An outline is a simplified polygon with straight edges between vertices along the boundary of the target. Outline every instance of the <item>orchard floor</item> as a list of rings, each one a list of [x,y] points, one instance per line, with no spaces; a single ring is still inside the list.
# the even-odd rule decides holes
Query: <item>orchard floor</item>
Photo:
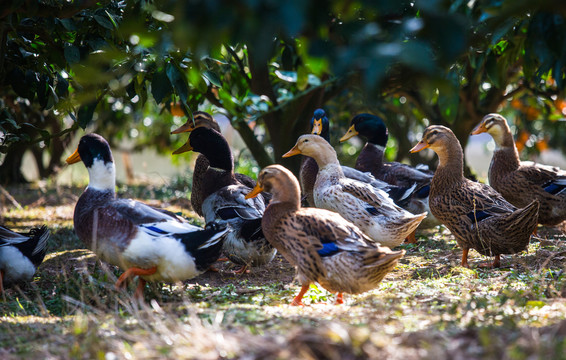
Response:
[[[139,358],[250,359],[356,359],[372,358],[403,359],[566,359],[566,238],[561,228],[539,228],[538,237],[533,238],[527,252],[513,256],[503,256],[503,268],[492,270],[478,268],[478,264],[492,260],[470,251],[470,269],[459,267],[461,251],[450,233],[443,226],[423,232],[418,237],[418,244],[400,246],[408,252],[393,272],[388,275],[377,289],[358,296],[347,296],[345,305],[334,305],[334,295],[314,286],[305,295],[305,307],[293,307],[288,305],[300,287],[294,280],[294,270],[280,255],[270,264],[241,275],[232,274],[234,267],[230,262],[217,263],[218,272],[209,272],[180,284],[156,283],[146,287],[144,304],[139,304],[131,297],[135,283],[127,291],[117,292],[113,285],[121,270],[102,263],[79,241],[73,231],[72,219],[74,204],[83,189],[73,188],[42,189],[35,187],[19,187],[7,189],[24,208],[18,211],[2,198],[5,209],[0,223],[22,232],[32,226],[47,224],[52,232],[47,255],[32,283],[8,288],[0,302],[0,359],[22,358],[135,359]],[[119,191],[123,196],[152,199],[151,204],[162,206],[202,223],[191,211],[183,189],[155,189],[148,186],[132,187],[121,186]]]

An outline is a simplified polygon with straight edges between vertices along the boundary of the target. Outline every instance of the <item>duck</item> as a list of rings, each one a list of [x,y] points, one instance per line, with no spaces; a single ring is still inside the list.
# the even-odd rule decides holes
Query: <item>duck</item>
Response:
[[[311,283],[317,283],[330,292],[336,293],[336,305],[344,302],[343,293],[359,294],[376,288],[383,278],[395,268],[399,259],[405,254],[404,250],[394,251],[371,240],[356,226],[335,212],[311,207],[301,207],[301,192],[298,179],[282,165],[270,165],[260,171],[256,185],[246,198],[252,198],[264,190],[272,194],[272,199],[265,211],[262,221],[263,228],[268,240],[296,270],[301,289],[290,304],[296,306],[303,305],[302,300]]]
[[[432,172],[422,166],[415,168],[405,164],[397,162],[384,162],[384,156],[388,138],[388,130],[383,120],[378,116],[366,113],[362,113],[353,117],[346,133],[340,138],[340,142],[344,142],[355,136],[360,135],[367,138],[367,141],[357,158],[355,168],[361,171],[368,172],[378,179],[390,184],[401,186],[409,186],[415,183],[422,185],[430,184],[433,174]]]
[[[0,294],[4,294],[4,284],[10,284],[20,282],[27,282],[31,281],[38,267],[42,263],[46,253],[50,232],[44,224],[43,226],[32,228],[28,233],[19,233],[11,230],[4,226],[0,226]]]
[[[203,177],[209,166],[206,156],[199,154],[195,162],[193,173],[191,195],[190,200],[192,208],[199,216],[203,217],[202,207],[202,203],[204,199],[202,196],[203,192]],[[190,119],[178,128],[172,131],[171,134],[179,134],[191,131],[198,127],[208,127],[220,133],[220,129],[219,125],[209,113],[201,111],[197,111],[193,113],[193,119]],[[255,186],[255,181],[250,177],[244,174],[239,173],[235,173],[236,179],[241,183],[252,188]],[[269,196],[266,194],[262,194],[263,198],[268,201]]]
[[[382,245],[392,248],[401,244],[407,236],[413,232],[427,214],[425,213],[414,215],[396,205],[386,192],[375,188],[363,182],[351,179],[345,177],[337,157],[336,152],[326,140],[317,135],[307,134],[299,137],[294,147],[282,156],[287,157],[302,154],[314,158],[319,168],[314,187],[314,200],[316,207],[334,211],[353,223],[372,239]]]
[[[387,192],[396,204],[402,206],[408,203],[416,189],[416,183],[406,187],[400,187],[388,184],[385,182],[377,179],[368,172],[363,172],[350,167],[341,165],[345,177],[364,182],[376,188]],[[299,177],[303,196],[309,206],[315,206],[314,199],[313,190],[319,168],[315,160],[311,157],[303,155],[300,168]],[[328,117],[323,109],[316,109],[310,121],[311,129],[311,133],[320,136],[330,143],[329,125],[330,126]]]
[[[202,211],[206,222],[216,221],[222,224],[228,224],[233,231],[226,238],[223,248],[224,255],[231,261],[242,267],[234,273],[242,274],[251,266],[260,266],[271,262],[276,254],[276,250],[266,239],[261,226],[261,219],[265,210],[267,200],[261,196],[248,200],[244,197],[252,188],[241,183],[235,176],[233,157],[228,142],[219,132],[209,127],[198,127],[191,131],[187,143],[172,153],[179,154],[189,151],[195,151],[206,157],[209,165],[202,175],[201,182]]]
[[[461,263],[462,267],[470,267],[467,260],[469,249],[474,249],[481,254],[487,256],[494,256],[494,262],[485,266],[495,268],[501,265],[501,254],[513,254],[518,253],[526,249],[529,243],[531,234],[537,225],[539,203],[536,199],[523,208],[518,208],[505,200],[503,196],[489,185],[466,179],[463,174],[463,150],[457,138],[449,128],[439,125],[434,125],[426,128],[421,139],[410,151],[414,153],[430,147],[437,155],[439,162],[431,183],[429,203],[434,216],[446,226],[455,237],[458,244],[463,250]]]
[[[485,116],[476,128],[472,131],[472,135],[487,133],[491,135],[495,142],[496,146],[490,165],[488,173],[489,184],[500,193],[504,198],[515,206],[520,207],[526,206],[535,199],[539,201],[540,205],[538,216],[538,223],[543,225],[554,226],[566,220],[566,171],[559,168],[520,160],[518,151],[506,119],[501,115],[494,112]]]
[[[89,184],[77,201],[73,214],[74,229],[79,239],[102,260],[119,267],[124,271],[115,284],[117,290],[124,288],[129,279],[138,276],[139,280],[134,296],[142,300],[146,281],[176,282],[193,278],[205,272],[220,256],[223,243],[230,230],[226,225],[210,222],[204,229],[189,223],[175,214],[166,210],[149,206],[141,202],[125,198],[117,198],[115,191],[116,181],[114,160],[108,142],[100,135],[92,133],[82,136],[75,152],[66,159],[67,164],[73,164],[82,161],[88,170]]]
[[[368,113],[361,113],[353,117],[346,133],[340,138],[340,142],[344,142],[355,136],[361,136],[366,138],[367,142],[360,152],[356,161],[355,168],[360,171],[368,172],[377,178],[391,185],[404,186],[414,185],[416,189],[410,197],[400,205],[411,213],[416,214],[424,212],[428,213],[427,217],[421,222],[420,228],[432,228],[440,224],[430,210],[428,203],[431,182],[433,173],[421,165],[414,167],[398,162],[384,162],[384,156],[388,138],[388,130],[382,118]]]

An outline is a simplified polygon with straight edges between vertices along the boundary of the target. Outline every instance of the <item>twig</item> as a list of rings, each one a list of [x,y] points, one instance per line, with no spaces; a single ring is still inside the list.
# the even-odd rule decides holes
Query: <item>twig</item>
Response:
[[[18,210],[22,210],[23,209],[21,205],[7,192],[4,187],[0,185],[0,191]]]

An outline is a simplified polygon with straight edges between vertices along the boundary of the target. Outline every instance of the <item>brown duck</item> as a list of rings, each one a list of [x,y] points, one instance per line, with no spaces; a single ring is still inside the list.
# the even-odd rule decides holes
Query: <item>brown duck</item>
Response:
[[[489,266],[500,267],[500,255],[517,253],[527,248],[532,233],[537,225],[539,203],[535,200],[524,208],[518,209],[506,200],[496,191],[488,185],[471,181],[463,176],[463,150],[454,133],[446,127],[435,125],[425,129],[422,139],[410,152],[417,152],[430,147],[439,157],[439,164],[431,183],[429,203],[432,212],[454,235],[458,243],[463,249],[462,266],[468,267],[467,256],[470,248],[476,249],[480,254],[488,256],[495,256],[494,262]]]
[[[190,199],[192,208],[198,215],[203,216],[202,205],[205,198],[204,196],[204,186],[203,177],[209,167],[209,161],[203,154],[199,154],[196,160],[193,175],[191,195]],[[186,132],[190,132],[199,127],[206,127],[214,130],[220,133],[220,128],[218,124],[211,115],[205,112],[198,111],[193,113],[193,120],[189,120],[180,127],[172,131],[171,134],[178,134]],[[239,173],[234,173],[235,176],[239,183],[252,188],[255,186],[255,181],[249,176]],[[263,194],[265,198],[267,194]]]
[[[480,124],[473,130],[472,135],[487,132],[492,136],[497,146],[492,159],[489,170],[489,184],[504,196],[506,200],[518,207],[526,206],[535,199],[540,202],[538,222],[545,225],[557,225],[566,219],[566,171],[554,167],[537,164],[530,162],[521,162],[512,134],[505,118],[498,114],[493,113],[485,116]]]
[[[393,251],[377,244],[362,233],[360,229],[336,213],[326,210],[314,208],[300,208],[300,184],[291,172],[279,165],[270,165],[259,173],[257,185],[245,198],[252,198],[264,190],[271,193],[273,197],[264,214],[262,224],[268,240],[297,270],[297,276],[302,286],[301,291],[292,301],[291,305],[302,305],[302,298],[311,283],[316,282],[329,291],[337,294],[337,304],[343,303],[343,293],[358,294],[375,288],[388,272],[393,270],[399,260],[406,251]]]

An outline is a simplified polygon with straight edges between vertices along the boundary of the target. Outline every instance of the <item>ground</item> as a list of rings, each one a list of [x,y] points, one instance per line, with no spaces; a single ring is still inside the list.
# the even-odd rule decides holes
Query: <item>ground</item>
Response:
[[[407,253],[393,272],[388,275],[377,289],[358,296],[347,296],[345,305],[334,305],[334,295],[313,285],[305,297],[306,307],[293,307],[288,305],[301,286],[294,282],[294,269],[279,255],[272,263],[242,275],[231,274],[234,266],[228,262],[217,263],[220,272],[208,272],[183,284],[152,284],[145,289],[145,304],[139,305],[131,298],[135,283],[127,291],[115,292],[113,285],[121,270],[100,262],[75,236],[72,225],[73,208],[82,188],[59,188],[18,187],[7,189],[25,208],[16,210],[2,197],[4,212],[0,223],[19,231],[45,222],[52,231],[48,252],[32,283],[8,288],[0,302],[0,358],[101,358],[111,359],[154,358],[339,359],[385,358],[398,359],[566,359],[566,278],[564,274],[566,251],[565,237],[561,228],[541,228],[525,253],[503,257],[503,267],[495,270],[480,269],[476,265],[492,260],[470,251],[470,269],[459,267],[461,251],[450,233],[442,227],[422,232],[417,245],[402,245]],[[166,207],[200,223],[200,219],[190,212],[183,186],[165,188],[120,186],[121,196],[152,200],[152,204]]]

